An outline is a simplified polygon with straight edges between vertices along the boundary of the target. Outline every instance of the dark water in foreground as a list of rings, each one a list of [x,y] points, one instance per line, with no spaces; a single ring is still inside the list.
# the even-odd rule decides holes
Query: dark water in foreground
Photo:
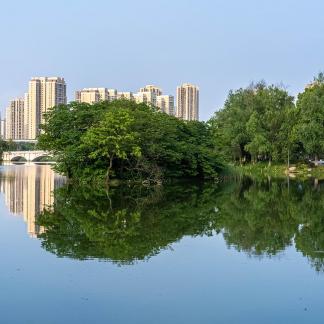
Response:
[[[285,181],[279,182],[267,179],[260,181],[245,180],[219,185],[189,184],[152,189],[138,188],[113,189],[108,196],[105,191],[86,187],[73,187],[64,185],[64,178],[54,175],[49,166],[2,166],[0,170],[0,213],[0,283],[1,287],[0,302],[1,323],[264,323],[323,323],[324,283],[324,183]],[[47,211],[43,211],[45,206],[51,206]],[[51,193],[55,189],[55,199]]]

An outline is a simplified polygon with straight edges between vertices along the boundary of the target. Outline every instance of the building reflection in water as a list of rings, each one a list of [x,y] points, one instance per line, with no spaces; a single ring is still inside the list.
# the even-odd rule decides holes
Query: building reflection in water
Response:
[[[0,169],[0,192],[4,195],[6,205],[12,214],[24,216],[22,217],[27,224],[27,231],[31,237],[36,237],[44,231],[43,227],[36,225],[35,222],[37,215],[45,209],[43,208],[51,208],[54,202],[53,191],[64,184],[65,178],[57,174],[52,170],[50,165],[41,165],[28,164],[24,165],[17,165],[5,166]]]

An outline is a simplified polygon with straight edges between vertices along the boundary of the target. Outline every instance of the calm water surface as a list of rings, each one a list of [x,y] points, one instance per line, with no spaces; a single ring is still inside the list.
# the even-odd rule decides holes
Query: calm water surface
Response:
[[[54,174],[48,166],[21,165],[0,167],[0,260],[0,305],[1,323],[238,323],[323,323],[324,289],[324,185],[312,180],[305,182],[264,180],[258,181],[247,179],[221,185],[184,184],[152,189],[124,187],[112,190],[108,195],[104,190],[66,185],[64,178]]]

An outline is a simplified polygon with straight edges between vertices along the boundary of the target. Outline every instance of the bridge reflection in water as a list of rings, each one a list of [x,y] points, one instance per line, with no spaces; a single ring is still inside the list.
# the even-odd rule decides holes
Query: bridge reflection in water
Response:
[[[45,207],[50,207],[53,203],[53,191],[64,184],[65,178],[54,173],[54,172],[49,165],[23,165],[19,166],[5,166],[0,169],[0,192],[4,195],[5,203],[12,214],[22,216],[27,225],[27,231],[31,237],[37,237],[37,235],[43,232],[43,228],[35,224],[35,221],[38,214],[43,211]]]

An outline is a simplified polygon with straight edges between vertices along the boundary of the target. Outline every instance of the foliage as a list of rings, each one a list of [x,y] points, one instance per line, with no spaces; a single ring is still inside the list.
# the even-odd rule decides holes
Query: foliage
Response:
[[[275,86],[267,86],[264,82],[260,82],[245,89],[240,89],[235,92],[231,91],[226,101],[223,109],[215,113],[215,115],[210,121],[215,141],[219,143],[224,152],[226,160],[253,161],[263,160],[272,161],[281,161],[285,159],[286,153],[294,138],[289,134],[291,118],[294,110],[293,96],[292,98],[285,89]]]
[[[298,96],[297,106],[299,118],[295,128],[296,134],[306,153],[317,160],[320,156],[324,156],[324,86],[323,75],[320,74],[310,86],[305,89],[305,91]]]
[[[9,148],[8,142],[4,141],[1,137],[0,139],[0,156],[2,159],[3,153],[3,152],[7,151]]]
[[[17,143],[11,140],[9,140],[7,141],[1,138],[0,139],[0,157],[2,157],[3,152],[8,151],[27,151],[34,150],[36,144],[27,142],[21,142]]]
[[[86,178],[111,176],[124,179],[151,179],[155,180],[172,177],[184,177],[215,178],[222,166],[212,138],[209,125],[203,122],[187,122],[160,112],[155,109],[144,104],[138,104],[132,101],[124,100],[118,100],[111,102],[102,102],[91,105],[82,103],[73,103],[55,107],[45,116],[46,122],[42,127],[43,131],[39,138],[39,148],[52,152],[58,163],[56,167],[58,171],[72,178]]]

